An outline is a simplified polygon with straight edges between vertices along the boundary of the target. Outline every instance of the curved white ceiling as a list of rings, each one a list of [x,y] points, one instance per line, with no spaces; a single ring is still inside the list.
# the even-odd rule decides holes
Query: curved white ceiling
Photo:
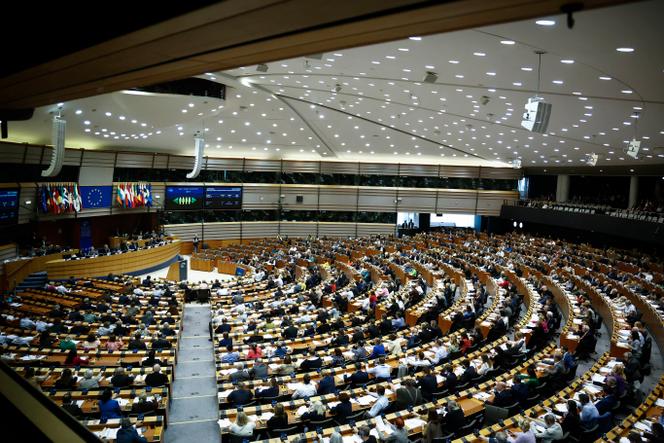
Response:
[[[659,21],[664,15],[664,1],[647,1],[575,14],[575,27],[567,29],[565,16],[545,17],[556,24],[544,27],[532,20],[451,33],[428,36],[323,54],[321,58],[303,58],[267,63],[267,73],[252,66],[202,76],[229,85],[226,101],[195,97],[136,95],[119,92],[65,103],[62,108],[67,122],[67,146],[73,147],[145,150],[192,154],[194,132],[204,132],[208,148],[205,155],[223,157],[241,156],[298,159],[324,159],[494,165],[520,158],[523,166],[579,166],[587,153],[598,153],[602,165],[664,163],[664,136],[664,51],[660,50],[664,35]],[[547,135],[531,133],[519,127],[524,104],[538,89],[538,58],[534,51],[543,50],[540,95],[553,106]],[[50,114],[56,105],[37,109],[33,120],[9,124],[12,141],[50,143]],[[643,141],[638,161],[625,155],[626,143],[634,137]],[[422,82],[428,70],[437,74],[435,83]],[[616,48],[633,48],[634,52],[619,52]]]

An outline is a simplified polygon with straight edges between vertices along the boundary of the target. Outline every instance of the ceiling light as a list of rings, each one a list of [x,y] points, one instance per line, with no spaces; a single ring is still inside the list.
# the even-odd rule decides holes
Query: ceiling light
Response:
[[[407,52],[410,50],[407,48],[398,48],[398,50],[403,52]]]
[[[626,94],[630,94],[634,91],[630,90],[621,90],[621,93]]]
[[[75,113],[76,115],[80,115],[82,112],[82,110],[76,110]]]
[[[531,67],[521,67],[522,72],[523,71],[525,71],[529,72],[533,70],[533,68]]]
[[[475,52],[472,54],[479,57],[483,57],[486,56],[486,53],[480,52]]]
[[[538,20],[535,22],[537,25],[544,26],[553,26],[557,23],[553,20],[543,19],[542,20]]]
[[[449,60],[449,63],[454,64],[459,64],[459,61],[457,60]]]
[[[620,48],[616,48],[616,51],[624,53],[629,53],[634,52],[634,48],[628,47],[618,47]]]
[[[497,74],[494,72],[486,72],[486,75],[490,76],[494,76]]]
[[[556,84],[561,85],[564,83],[562,80],[553,80],[552,83]]]
[[[418,41],[422,40],[422,37],[416,36],[412,36],[414,37],[409,37],[410,40]]]
[[[599,79],[602,80],[609,81],[607,80],[612,80],[612,78],[607,76],[599,76]]]
[[[567,64],[573,64],[574,62],[574,60],[570,59],[564,59],[560,60],[562,62],[560,63]]]
[[[514,45],[515,43],[515,41],[509,40],[501,40],[500,43],[504,45]]]

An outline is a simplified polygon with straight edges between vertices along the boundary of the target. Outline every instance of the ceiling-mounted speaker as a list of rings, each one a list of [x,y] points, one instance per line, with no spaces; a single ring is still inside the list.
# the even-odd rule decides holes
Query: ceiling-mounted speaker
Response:
[[[426,71],[425,76],[423,80],[424,83],[435,83],[438,79],[438,74],[432,71]]]
[[[50,163],[48,169],[41,172],[41,177],[56,177],[61,171],[65,153],[65,139],[66,121],[59,116],[54,116],[52,126],[52,142],[53,148]]]
[[[637,159],[640,148],[641,143],[642,142],[635,139],[633,139],[628,143],[628,148],[626,152],[627,155],[635,159]]]
[[[198,136],[194,138],[195,142],[195,150],[194,167],[192,171],[186,175],[186,178],[191,179],[198,177],[202,167],[204,152],[205,141],[203,137],[198,137]]]
[[[546,103],[543,98],[535,96],[528,99],[528,102],[525,106],[525,110],[521,124],[522,127],[532,132],[541,133],[545,133],[547,130],[552,107],[550,103]]]

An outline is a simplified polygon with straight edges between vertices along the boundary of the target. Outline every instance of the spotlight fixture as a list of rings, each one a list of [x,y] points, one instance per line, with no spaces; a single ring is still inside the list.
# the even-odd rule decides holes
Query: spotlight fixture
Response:
[[[261,72],[267,72],[268,70],[268,65],[263,63],[256,65],[256,71]]]
[[[480,97],[480,103],[483,105],[487,105],[489,102],[490,101],[490,97],[484,95]]]
[[[438,74],[432,71],[426,71],[426,74],[423,80],[424,83],[435,83],[438,79]]]
[[[337,93],[338,93],[342,90],[342,86],[341,85],[337,83],[334,88],[334,92]]]

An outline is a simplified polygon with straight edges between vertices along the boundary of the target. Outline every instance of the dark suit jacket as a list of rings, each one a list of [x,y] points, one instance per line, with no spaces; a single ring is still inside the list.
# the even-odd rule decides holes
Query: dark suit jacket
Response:
[[[352,403],[349,401],[345,402],[341,402],[337,405],[331,410],[334,415],[339,423],[345,423],[348,416],[353,415],[352,408]]]
[[[421,392],[419,388],[408,388],[401,386],[396,392],[396,397],[395,401],[397,410],[405,409],[409,406],[415,406],[423,403],[423,397]]]
[[[364,384],[368,382],[369,378],[368,373],[360,370],[355,372],[348,378],[355,386]]]
[[[243,390],[237,389],[230,393],[227,399],[229,403],[236,405],[243,405],[251,401],[253,394],[248,390]]]
[[[161,373],[151,373],[146,376],[145,383],[148,386],[154,387],[167,385],[168,379],[167,375],[160,372]]]
[[[260,390],[256,390],[254,394],[256,398],[275,397],[279,395],[279,388],[273,388],[271,387],[266,389]]]
[[[495,392],[494,401],[493,399],[492,405],[498,407],[503,407],[508,406],[514,404],[515,400],[510,389],[506,389],[501,392]]]
[[[422,395],[425,399],[430,401],[433,397],[433,393],[437,391],[437,381],[435,375],[431,374],[420,378],[418,380],[420,388]]]
[[[115,387],[125,387],[131,385],[133,382],[133,377],[132,377],[125,375],[115,375],[111,378],[111,382],[114,388]]]
[[[448,411],[448,412],[443,419],[445,429],[450,432],[455,432],[459,430],[466,422],[465,416],[463,410],[457,409],[458,410]]]

